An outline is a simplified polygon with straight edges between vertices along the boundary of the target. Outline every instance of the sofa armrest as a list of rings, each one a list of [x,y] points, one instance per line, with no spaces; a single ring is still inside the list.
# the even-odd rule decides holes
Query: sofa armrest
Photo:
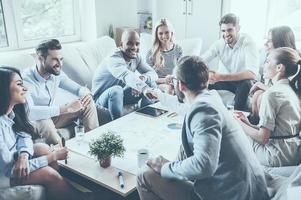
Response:
[[[0,191],[0,200],[22,200],[26,199],[35,200],[46,200],[46,190],[43,186],[39,185],[27,185],[25,186],[18,186],[7,188],[1,188]]]

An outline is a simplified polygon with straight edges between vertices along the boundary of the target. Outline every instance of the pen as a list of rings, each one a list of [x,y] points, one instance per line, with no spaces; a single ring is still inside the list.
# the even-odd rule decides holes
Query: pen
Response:
[[[61,137],[62,145],[64,148],[65,146],[65,141],[64,137]],[[67,157],[65,160],[65,164],[67,164]]]
[[[171,113],[166,116],[169,117],[173,117],[177,116],[177,113],[175,112],[171,112]]]
[[[124,188],[125,183],[124,185],[124,183],[123,174],[120,170],[117,175],[119,180],[119,184],[121,188]]]

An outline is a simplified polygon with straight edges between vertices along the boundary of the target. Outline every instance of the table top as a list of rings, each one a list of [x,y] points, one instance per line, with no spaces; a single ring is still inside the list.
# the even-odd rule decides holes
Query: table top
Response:
[[[140,149],[148,149],[151,157],[161,155],[170,160],[175,160],[181,141],[181,126],[183,117],[176,115],[176,116],[170,112],[155,118],[134,112],[129,114],[111,122],[86,133],[82,143],[78,145],[76,138],[71,139],[66,142],[66,146],[70,149],[68,162],[66,165],[63,160],[59,162],[60,166],[92,181],[123,196],[127,196],[136,189],[136,175],[139,169],[137,162],[137,151]],[[120,135],[124,140],[124,145],[126,149],[126,152],[123,158],[112,158],[112,163],[111,167],[105,169],[100,167],[96,159],[89,154],[89,143],[109,130]],[[120,187],[117,175],[118,171],[122,171],[124,176],[125,188]],[[153,106],[163,108],[158,103]]]

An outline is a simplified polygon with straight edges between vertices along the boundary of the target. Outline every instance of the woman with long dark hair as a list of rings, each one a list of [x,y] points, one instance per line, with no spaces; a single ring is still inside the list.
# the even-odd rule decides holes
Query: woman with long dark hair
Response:
[[[301,116],[301,111],[299,99],[301,94],[301,60],[297,51],[291,48],[285,47],[272,50],[267,59],[263,73],[265,78],[270,79],[274,84],[263,93],[259,113],[260,120],[258,125],[252,125],[242,112],[236,112],[236,113],[240,123],[244,129],[245,133],[251,138],[253,149],[261,164],[270,167],[275,167],[296,165],[300,163],[300,154],[299,150],[301,145],[301,141],[299,137]]]
[[[260,81],[256,82],[252,87],[250,90],[251,95],[252,93],[251,108],[251,120],[253,124],[257,124],[259,120],[258,115],[262,94],[270,87],[271,83],[269,80],[263,78],[263,70],[264,62],[266,61],[267,57],[272,50],[282,47],[288,47],[293,49],[296,50],[295,37],[292,29],[288,26],[277,26],[279,27],[274,27],[269,30],[267,39],[264,45],[265,46],[265,50],[263,53],[260,65],[260,73],[258,74],[262,75],[259,77]]]
[[[44,144],[33,144],[31,136],[34,130],[27,117],[26,108],[26,100],[25,96],[27,89],[24,87],[20,72],[16,69],[11,67],[0,67],[0,174],[1,178],[0,183],[0,187],[5,187],[21,185],[37,184],[45,186],[46,188],[49,199],[79,199],[78,192],[67,183],[55,169],[57,166],[57,160],[62,160],[67,157],[68,151],[66,147],[51,151],[48,145]]]

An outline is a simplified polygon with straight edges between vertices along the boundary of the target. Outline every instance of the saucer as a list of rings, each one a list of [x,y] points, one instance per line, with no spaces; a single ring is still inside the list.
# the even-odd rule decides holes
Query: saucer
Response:
[[[177,130],[178,130],[182,128],[182,124],[178,123],[171,123],[166,126],[170,129]]]

